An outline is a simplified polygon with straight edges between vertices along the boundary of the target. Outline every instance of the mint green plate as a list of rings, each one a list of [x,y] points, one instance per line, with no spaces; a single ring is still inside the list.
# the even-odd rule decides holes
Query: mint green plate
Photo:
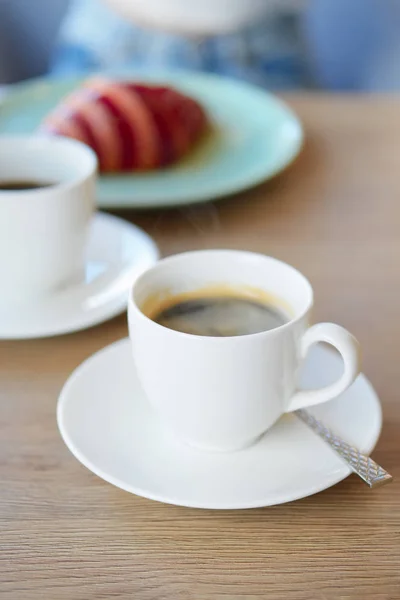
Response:
[[[238,192],[270,178],[281,171],[292,162],[301,148],[303,133],[299,120],[285,104],[272,95],[256,87],[237,81],[212,75],[173,71],[148,74],[123,73],[124,78],[162,82],[173,85],[199,100],[206,109],[214,125],[214,131],[185,159],[173,167],[144,174],[101,176],[98,185],[98,203],[100,207],[115,208],[150,208],[175,206],[207,201]],[[34,132],[45,115],[67,94],[82,83],[82,79],[57,80],[37,79],[16,85],[0,104],[0,134]]]

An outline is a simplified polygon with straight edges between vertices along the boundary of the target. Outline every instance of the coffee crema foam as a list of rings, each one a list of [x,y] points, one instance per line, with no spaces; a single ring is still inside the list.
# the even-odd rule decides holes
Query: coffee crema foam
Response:
[[[289,309],[284,301],[263,290],[247,286],[234,287],[225,285],[214,285],[193,291],[177,294],[166,292],[159,293],[148,298],[142,307],[143,313],[151,319],[161,325],[179,332],[202,336],[227,337],[246,335],[274,329],[281,326],[291,320],[293,311]]]

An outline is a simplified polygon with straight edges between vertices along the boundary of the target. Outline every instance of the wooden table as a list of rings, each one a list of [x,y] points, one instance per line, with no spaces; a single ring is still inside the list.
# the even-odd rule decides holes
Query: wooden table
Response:
[[[48,340],[0,343],[1,398],[0,403],[0,598],[12,600],[86,600],[119,598],[141,600],[207,600],[268,598],[272,600],[332,600],[345,599],[398,600],[400,594],[400,396],[399,391],[400,353],[400,100],[349,97],[297,96],[288,99],[305,123],[307,142],[301,156],[285,174],[258,188],[217,204],[179,210],[124,215],[145,228],[156,239],[165,255],[188,249],[216,247],[244,248],[268,253],[294,264],[312,280],[316,293],[315,318],[339,322],[352,331],[364,346],[364,369],[380,394],[384,411],[384,431],[373,456],[398,478],[392,485],[371,492],[354,476],[318,495],[287,505],[251,511],[221,512],[193,510],[159,504],[120,491],[91,474],[69,453],[58,434],[55,418],[57,396],[67,376],[83,359],[110,342],[127,335],[125,316],[88,331]]]

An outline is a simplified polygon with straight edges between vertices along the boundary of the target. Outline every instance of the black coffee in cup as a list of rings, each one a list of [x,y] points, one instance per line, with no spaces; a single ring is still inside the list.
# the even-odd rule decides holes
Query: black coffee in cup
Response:
[[[194,293],[192,297],[171,301],[167,307],[163,307],[159,312],[155,312],[152,320],[163,326],[176,331],[201,336],[228,337],[252,334],[270,330],[281,326],[290,320],[280,308],[272,304],[262,302],[245,296],[234,296],[218,295],[207,297],[196,297]]]
[[[51,182],[24,180],[19,181],[0,181],[0,191],[19,191],[30,190],[49,187],[55,184]]]

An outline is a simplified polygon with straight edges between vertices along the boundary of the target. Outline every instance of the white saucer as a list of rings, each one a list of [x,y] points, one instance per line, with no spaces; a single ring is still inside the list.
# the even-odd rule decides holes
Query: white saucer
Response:
[[[101,478],[129,492],[155,500],[183,506],[216,509],[233,509],[259,507],[292,501],[316,493],[333,485],[349,475],[350,470],[321,440],[293,415],[286,415],[255,445],[248,449],[233,453],[208,453],[199,451],[182,444],[158,421],[139,386],[135,372],[129,340],[122,340],[105,348],[88,359],[71,375],[60,395],[57,416],[59,429],[66,444],[79,461]],[[358,446],[362,451],[369,453],[377,442],[381,428],[381,410],[379,401],[370,383],[363,374],[341,398],[311,410],[346,440]],[[323,385],[337,378],[341,368],[341,361],[333,352],[318,346],[311,353],[302,382],[306,388]]]
[[[112,318],[126,309],[128,291],[135,277],[158,260],[158,250],[152,239],[141,229],[119,218],[98,212],[93,219],[88,241],[85,274],[82,281],[51,295],[39,304],[0,312],[0,339],[23,339],[45,337],[69,333],[90,327]]]

